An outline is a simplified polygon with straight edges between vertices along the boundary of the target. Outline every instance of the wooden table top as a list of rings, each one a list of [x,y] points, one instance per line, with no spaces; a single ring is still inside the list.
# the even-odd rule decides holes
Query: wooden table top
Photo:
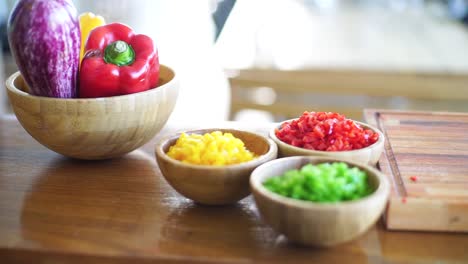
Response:
[[[147,145],[121,158],[107,161],[81,161],[65,158],[43,147],[28,135],[14,117],[1,117],[0,122],[0,260],[4,263],[149,263],[156,261],[176,263],[258,263],[388,263],[466,263],[468,259],[468,238],[466,234],[446,233],[400,232],[384,230],[382,223],[378,224],[357,240],[330,249],[304,248],[292,244],[261,221],[254,203],[250,197],[232,206],[214,207],[199,206],[177,194],[165,181],[161,175],[154,157],[153,148],[159,137],[182,129],[195,127],[169,125]],[[265,124],[225,123],[216,125],[226,127],[247,128],[264,134],[272,124]]]

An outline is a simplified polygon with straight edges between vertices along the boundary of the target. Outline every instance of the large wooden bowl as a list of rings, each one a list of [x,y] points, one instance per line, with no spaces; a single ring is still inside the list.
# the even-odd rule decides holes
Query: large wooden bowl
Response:
[[[298,169],[307,164],[317,164],[326,162],[343,161],[335,159],[316,157],[304,156],[302,157],[291,157],[278,159],[264,164],[254,170],[250,179],[250,186],[257,206],[263,220],[270,225],[277,231],[285,235],[292,241],[305,245],[320,246],[331,246],[352,240],[364,233],[375,223],[384,210],[389,196],[390,188],[389,182],[383,174],[370,166],[346,161],[350,167],[357,167],[365,171],[368,175],[368,181],[375,191],[368,196],[354,201],[347,201],[335,203],[319,203],[307,201],[303,201],[285,197],[272,192],[265,188],[263,184],[267,178],[278,176],[291,169]]]
[[[294,146],[289,144],[282,141],[276,137],[275,130],[280,128],[280,125],[270,130],[269,136],[273,139],[278,146],[278,157],[303,156],[312,156],[327,157],[339,159],[345,159],[363,164],[367,164],[375,166],[379,160],[383,152],[384,148],[385,136],[380,130],[362,122],[353,121],[358,124],[363,128],[370,129],[379,134],[379,138],[378,141],[368,147],[356,150],[346,151],[325,151],[311,150]]]
[[[160,83],[158,87],[147,91],[128,95],[101,98],[81,99],[65,99],[34,96],[30,94],[28,88],[19,72],[12,75],[6,82],[8,95],[16,117],[27,132],[40,143],[51,150],[66,156],[82,159],[106,159],[120,156],[138,148],[155,136],[165,124],[173,110],[178,95],[179,85],[177,78],[173,70],[168,67],[161,65],[160,72]]]
[[[180,135],[179,134],[163,139],[157,144],[155,152],[158,164],[164,177],[173,188],[182,195],[199,203],[210,205],[218,205],[234,203],[240,200],[250,194],[249,185],[249,180],[251,172],[258,166],[277,157],[277,146],[272,140],[260,135],[250,132],[231,129],[220,129],[216,128],[202,130],[186,131],[187,134],[203,134],[212,132],[217,130],[231,133],[236,137],[243,141],[247,149],[255,153],[258,157],[248,162],[232,165],[222,166],[194,165],[181,162],[170,157],[166,154],[170,147],[175,144]]]

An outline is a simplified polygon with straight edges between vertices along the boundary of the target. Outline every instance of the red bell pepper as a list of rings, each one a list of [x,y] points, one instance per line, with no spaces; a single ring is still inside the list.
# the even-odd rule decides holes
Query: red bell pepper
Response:
[[[145,35],[139,34],[135,34],[132,29],[125,25],[120,23],[113,23],[95,28],[89,35],[86,45],[84,58],[81,65],[79,77],[79,94],[81,98],[100,97],[104,97],[129,94],[144,91],[156,87],[159,77],[159,60],[157,50],[151,38]]]

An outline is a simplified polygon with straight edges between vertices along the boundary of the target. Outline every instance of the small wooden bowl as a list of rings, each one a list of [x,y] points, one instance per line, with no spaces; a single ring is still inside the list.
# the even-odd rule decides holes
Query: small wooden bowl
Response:
[[[322,246],[331,246],[352,240],[364,233],[375,223],[385,208],[390,192],[390,186],[386,176],[370,166],[347,161],[321,157],[300,156],[283,158],[268,162],[260,166],[253,171],[250,180],[250,186],[257,206],[264,221],[270,225],[278,232],[284,234],[292,241],[303,245]],[[307,164],[316,164],[339,161],[345,162],[351,167],[357,167],[365,171],[368,175],[369,183],[375,191],[371,194],[358,200],[333,203],[319,203],[288,198],[272,192],[262,186],[266,179],[281,175],[290,169],[298,169]]]
[[[31,95],[28,88],[19,72],[12,75],[6,82],[9,99],[17,118],[26,131],[41,144],[50,149],[65,156],[82,159],[104,159],[116,157],[123,155],[138,148],[155,136],[165,124],[173,110],[178,96],[179,83],[173,70],[161,64],[160,71],[159,87],[143,92],[120,96],[84,99],[65,99],[44,97]]]
[[[384,148],[385,137],[383,133],[379,130],[367,124],[357,121],[353,121],[358,124],[364,128],[370,129],[379,134],[379,138],[378,141],[368,147],[356,150],[346,151],[325,151],[311,150],[293,146],[282,141],[276,137],[275,130],[280,128],[280,125],[270,130],[269,136],[273,139],[278,146],[278,157],[301,156],[317,156],[334,158],[339,159],[344,159],[352,161],[363,164],[367,164],[375,166],[379,160],[383,152]],[[292,121],[292,119],[286,121]]]
[[[157,144],[155,152],[157,161],[160,169],[164,177],[173,188],[182,195],[199,203],[210,205],[218,205],[234,203],[240,200],[250,194],[249,185],[249,178],[252,171],[258,166],[277,157],[277,146],[272,140],[260,135],[250,132],[231,129],[205,129],[201,130],[186,131],[185,134],[203,134],[215,131],[219,131],[231,133],[236,137],[243,141],[247,149],[255,153],[259,157],[247,162],[233,165],[221,166],[197,165],[187,164],[169,157],[166,153],[179,137],[180,133],[162,140]]]

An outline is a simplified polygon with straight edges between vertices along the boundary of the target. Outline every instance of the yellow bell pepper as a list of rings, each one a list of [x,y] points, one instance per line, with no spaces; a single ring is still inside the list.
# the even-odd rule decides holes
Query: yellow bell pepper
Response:
[[[80,64],[82,60],[84,55],[85,45],[90,32],[95,28],[99,26],[101,26],[105,24],[105,20],[102,16],[96,15],[90,12],[82,13],[79,17],[79,21],[81,33],[81,41],[80,60]]]

